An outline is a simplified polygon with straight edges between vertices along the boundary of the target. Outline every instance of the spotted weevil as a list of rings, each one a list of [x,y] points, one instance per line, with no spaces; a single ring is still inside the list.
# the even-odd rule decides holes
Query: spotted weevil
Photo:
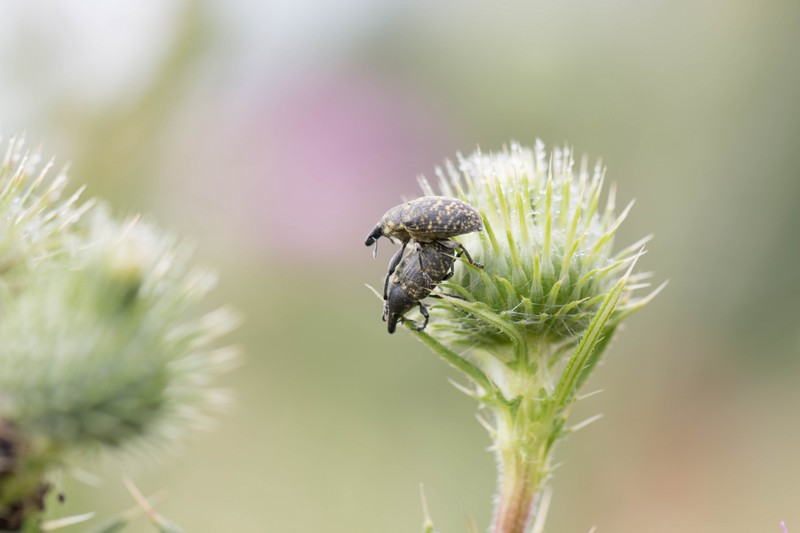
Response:
[[[394,207],[386,212],[367,237],[365,242],[366,246],[376,245],[372,254],[377,255],[377,241],[382,236],[399,239],[403,243],[400,253],[394,257],[390,263],[389,274],[396,268],[408,243],[412,239],[418,243],[447,242],[462,253],[470,263],[476,264],[463,246],[459,243],[450,240],[450,237],[483,230],[482,218],[476,209],[464,201],[444,196],[425,196]]]
[[[422,331],[428,323],[429,315],[426,306],[420,301],[427,297],[442,297],[430,292],[440,283],[453,275],[453,268],[458,250],[454,247],[455,241],[420,243],[417,248],[408,250],[404,255],[402,248],[395,256],[399,256],[396,266],[387,274],[384,285],[384,306],[382,320],[386,321],[388,333],[395,333],[397,321],[405,321],[404,314],[417,305],[424,320],[421,326],[415,326],[415,330]]]

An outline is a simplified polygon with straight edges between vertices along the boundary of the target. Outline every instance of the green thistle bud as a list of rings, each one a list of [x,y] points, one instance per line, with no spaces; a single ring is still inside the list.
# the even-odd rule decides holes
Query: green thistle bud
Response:
[[[450,285],[482,311],[495,315],[530,342],[573,340],[584,332],[605,296],[631,265],[648,237],[616,254],[612,252],[614,234],[628,213],[631,204],[615,217],[614,193],[609,194],[604,209],[599,209],[605,171],[598,163],[590,173],[584,160],[576,175],[570,149],[556,150],[548,157],[540,142],[533,151],[514,144],[509,151],[490,155],[478,153],[458,160],[458,166],[448,163],[445,171],[438,170],[440,194],[458,197],[478,208],[484,219],[485,231],[463,236],[459,239],[486,268],[481,270],[461,262]],[[496,324],[457,307],[448,306],[446,316],[434,322],[437,337],[472,345],[511,343],[510,338]],[[621,317],[644,303],[634,296],[635,285],[627,284],[611,322],[618,322]],[[421,184],[426,194],[436,194],[428,182],[422,177]]]
[[[140,438],[154,441],[171,440],[177,429],[201,419],[203,413],[219,396],[202,385],[223,368],[230,351],[211,349],[212,343],[234,325],[227,312],[219,312],[198,320],[186,313],[214,285],[213,275],[188,267],[189,249],[174,248],[173,239],[163,236],[157,228],[139,221],[123,225],[115,221],[102,209],[96,208],[77,225],[76,239],[68,260],[37,265],[36,280],[4,305],[0,331],[0,358],[10,362],[0,377],[2,417],[60,448],[94,443],[115,446]]]
[[[78,193],[65,201],[58,200],[66,178],[47,179],[48,165],[38,173],[34,157],[24,151],[20,140],[11,141],[0,171],[0,258],[0,443],[9,442],[0,456],[0,496],[0,526],[10,524],[12,510],[24,521],[41,511],[43,476],[62,463],[70,452],[148,445],[172,445],[190,427],[207,424],[210,415],[224,400],[224,394],[210,386],[213,379],[235,361],[235,350],[215,347],[220,337],[230,331],[237,323],[230,311],[222,309],[202,314],[203,300],[215,283],[215,276],[192,265],[192,249],[138,216],[126,221],[115,220],[103,204],[91,201],[78,205]]]
[[[469,378],[472,385],[459,388],[479,401],[492,416],[480,418],[491,435],[501,471],[493,530],[497,533],[522,533],[531,529],[550,469],[553,445],[570,431],[565,420],[578,390],[600,358],[620,321],[653,298],[660,288],[644,296],[638,296],[648,275],[631,273],[648,237],[617,252],[613,252],[614,236],[631,206],[616,215],[614,189],[602,200],[605,169],[599,163],[590,170],[585,158],[576,170],[571,150],[564,148],[547,154],[541,141],[531,150],[515,144],[500,153],[486,155],[479,152],[438,169],[436,189],[424,177],[419,180],[426,195],[446,195],[467,201],[481,213],[486,230],[457,237],[484,269],[458,260],[454,276],[440,287],[461,298],[443,298],[431,308],[430,327],[416,336]],[[544,521],[544,509],[539,509],[538,520]]]

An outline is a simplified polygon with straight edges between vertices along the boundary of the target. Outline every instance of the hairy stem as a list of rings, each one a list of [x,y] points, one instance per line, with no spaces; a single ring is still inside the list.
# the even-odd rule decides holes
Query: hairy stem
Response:
[[[496,504],[493,528],[493,533],[526,533],[533,522],[537,503],[541,490],[542,481],[537,467],[521,456],[512,453],[513,457],[505,457],[503,462],[498,496]]]
[[[495,502],[494,523],[492,529],[492,533],[526,533],[533,522],[537,503],[547,475],[547,453],[542,445],[542,440],[536,433],[535,424],[531,424],[529,419],[522,417],[513,417],[508,412],[498,417],[498,432],[497,453],[499,472],[498,494]]]
[[[525,386],[515,397],[515,402],[495,407],[496,431],[496,449],[499,471],[498,493],[496,498],[492,533],[527,533],[534,521],[538,504],[549,470],[549,455],[554,439],[554,426],[550,417],[552,413],[546,406],[549,402],[542,402],[536,387]],[[521,383],[533,384],[530,367],[517,367],[516,378]]]

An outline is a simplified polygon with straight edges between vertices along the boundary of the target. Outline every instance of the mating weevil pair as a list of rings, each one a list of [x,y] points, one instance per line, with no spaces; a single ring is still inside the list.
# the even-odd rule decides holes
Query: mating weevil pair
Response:
[[[469,262],[479,267],[461,244],[449,238],[455,236],[482,230],[483,223],[479,213],[468,203],[450,197],[428,196],[404,203],[389,210],[366,238],[365,245],[370,246],[375,244],[374,256],[377,252],[377,241],[381,236],[402,240],[402,247],[391,259],[384,283],[383,297],[385,302],[382,319],[387,322],[389,334],[394,332],[398,321],[406,320],[403,315],[417,304],[424,319],[423,324],[414,328],[420,332],[427,324],[429,317],[427,309],[421,300],[428,296],[441,297],[430,293],[438,284],[452,276],[456,257],[463,254]],[[416,243],[413,249],[407,251],[407,245],[412,239]]]

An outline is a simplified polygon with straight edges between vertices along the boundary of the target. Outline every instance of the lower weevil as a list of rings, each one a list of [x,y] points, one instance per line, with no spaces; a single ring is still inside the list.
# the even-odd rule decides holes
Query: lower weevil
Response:
[[[384,307],[382,319],[387,322],[388,333],[395,333],[397,321],[405,321],[404,314],[417,305],[424,319],[422,325],[413,328],[421,332],[428,324],[429,316],[426,306],[420,301],[428,296],[441,297],[430,293],[440,283],[453,275],[453,268],[457,252],[453,246],[455,241],[420,243],[416,249],[411,250],[399,259],[395,268],[391,268],[384,283]],[[403,254],[402,249],[397,254]]]

